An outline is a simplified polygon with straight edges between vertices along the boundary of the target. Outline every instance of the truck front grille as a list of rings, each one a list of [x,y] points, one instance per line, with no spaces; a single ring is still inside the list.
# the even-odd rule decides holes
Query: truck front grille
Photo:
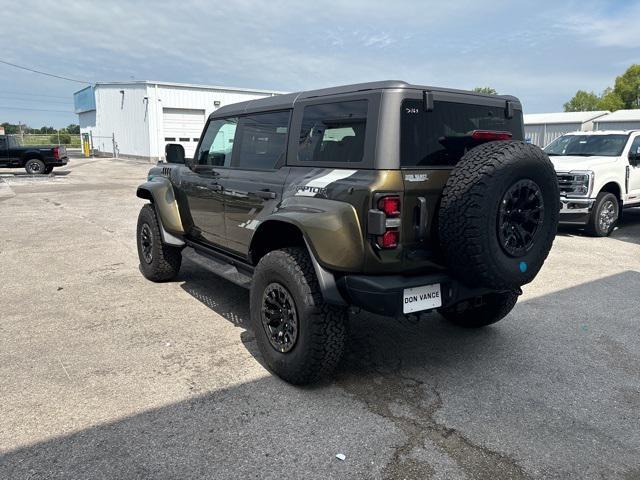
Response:
[[[586,195],[587,192],[584,191],[585,187],[585,183],[583,179],[584,174],[557,173],[558,180],[560,193],[564,196],[571,195],[573,196],[578,195]],[[576,179],[580,177],[580,180]]]

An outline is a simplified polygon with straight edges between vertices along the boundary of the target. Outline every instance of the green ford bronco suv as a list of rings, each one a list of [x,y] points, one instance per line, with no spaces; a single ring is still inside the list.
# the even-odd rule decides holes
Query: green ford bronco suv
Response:
[[[137,188],[137,196],[150,201],[139,213],[137,240],[142,274],[152,281],[167,281],[178,275],[183,254],[236,283],[250,288],[251,324],[267,367],[284,379],[295,384],[309,383],[331,372],[340,359],[345,344],[347,308],[352,305],[377,314],[392,316],[437,310],[443,317],[463,327],[481,327],[501,320],[514,306],[524,284],[532,281],[544,263],[555,237],[559,210],[559,191],[554,167],[542,150],[523,141],[522,106],[516,97],[488,95],[387,81],[283,95],[224,106],[208,118],[193,159],[185,159],[181,145],[166,145],[167,162],[150,169],[148,181]]]

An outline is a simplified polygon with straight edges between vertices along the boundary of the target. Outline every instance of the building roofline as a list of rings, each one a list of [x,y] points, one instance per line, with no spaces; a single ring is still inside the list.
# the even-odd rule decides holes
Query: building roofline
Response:
[[[132,80],[128,81],[119,81],[97,82],[92,86],[97,87],[101,85],[110,86],[116,86],[120,85],[124,86],[129,85],[152,85],[187,88],[206,90],[213,90],[233,92],[251,93],[255,93],[277,95],[281,95],[289,92],[287,92],[272,90],[235,87],[184,83],[147,80]],[[84,90],[86,87],[78,91]]]

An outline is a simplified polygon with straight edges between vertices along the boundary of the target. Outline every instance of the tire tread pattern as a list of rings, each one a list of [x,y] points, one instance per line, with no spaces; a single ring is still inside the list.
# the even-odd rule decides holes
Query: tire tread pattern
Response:
[[[152,204],[147,204],[142,207],[139,215],[137,229],[137,244],[140,261],[141,270],[144,276],[149,280],[156,282],[161,282],[170,280],[176,277],[180,269],[182,257],[180,248],[163,244],[160,229],[155,210]],[[151,227],[154,246],[152,263],[147,265],[142,256],[140,241],[140,231],[145,222]]]
[[[253,325],[256,336],[265,335],[260,343],[261,349],[272,349],[267,354],[263,351],[263,356],[272,370],[282,378],[290,383],[299,385],[313,383],[331,374],[342,358],[346,337],[346,310],[324,302],[309,253],[303,247],[292,247],[271,251],[261,259],[254,275],[254,284],[258,276],[263,275],[265,270],[273,269],[279,271],[296,285],[305,305],[297,307],[299,318],[303,310],[307,312],[305,318],[300,318],[301,328],[309,328],[311,333],[308,352],[304,356],[304,360],[295,365],[290,365],[286,368],[281,368],[280,364],[269,361],[272,354],[285,355],[273,350],[267,338],[261,323],[259,302],[255,300],[263,292],[252,292],[251,314],[254,318]]]
[[[468,151],[454,168],[444,188],[439,215],[439,237],[447,263],[457,277],[470,285],[501,289],[509,289],[516,288],[532,280],[546,259],[556,234],[559,204],[545,206],[545,214],[550,216],[553,227],[542,233],[544,237],[539,239],[545,245],[535,268],[531,268],[519,286],[506,279],[486,257],[488,223],[484,220],[488,203],[495,200],[490,193],[493,185],[511,170],[517,167],[517,163],[524,158],[532,158],[552,181],[557,203],[559,199],[556,173],[546,154],[539,148],[521,141],[495,141],[482,144]]]

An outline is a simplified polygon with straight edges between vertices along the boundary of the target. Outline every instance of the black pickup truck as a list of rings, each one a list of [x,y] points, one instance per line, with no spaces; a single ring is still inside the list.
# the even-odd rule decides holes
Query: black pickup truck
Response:
[[[54,167],[63,166],[68,163],[68,158],[65,146],[49,146],[27,145],[20,145],[18,139],[10,135],[0,135],[0,168],[24,168],[30,174],[47,174],[51,173]]]

